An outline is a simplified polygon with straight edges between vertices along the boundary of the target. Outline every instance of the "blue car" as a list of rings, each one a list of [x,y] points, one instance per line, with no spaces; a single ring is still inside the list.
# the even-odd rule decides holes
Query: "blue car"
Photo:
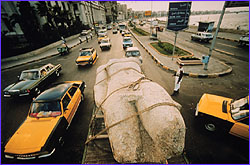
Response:
[[[123,40],[123,49],[126,49],[128,47],[133,47],[133,43],[131,38],[129,37],[124,37]]]

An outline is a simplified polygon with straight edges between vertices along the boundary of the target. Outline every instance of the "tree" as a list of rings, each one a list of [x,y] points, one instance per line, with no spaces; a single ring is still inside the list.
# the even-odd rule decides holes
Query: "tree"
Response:
[[[19,8],[20,15],[16,14],[14,14],[10,17],[16,21],[13,21],[19,23],[20,26],[23,32],[25,37],[31,46],[35,46],[36,47],[41,44],[42,39],[41,38],[41,30],[36,16],[34,7],[32,7],[28,1],[20,1],[17,3],[17,7]]]

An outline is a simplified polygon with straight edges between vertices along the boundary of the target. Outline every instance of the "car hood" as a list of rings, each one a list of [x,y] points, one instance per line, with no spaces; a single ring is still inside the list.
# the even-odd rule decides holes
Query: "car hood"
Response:
[[[80,56],[75,60],[79,62],[80,61],[90,61],[88,60],[92,57],[90,56]]]
[[[209,94],[203,94],[203,95],[200,100],[198,104],[198,108],[199,112],[201,112],[209,115],[214,116],[221,119],[228,120],[230,114],[228,113],[224,113],[222,110],[222,105],[224,100],[228,101],[228,111],[229,109],[229,104],[230,104],[232,99],[220,96],[213,95]]]
[[[12,90],[19,90],[30,89],[28,88],[38,80],[26,80],[24,81],[20,81],[11,85],[4,89],[6,90],[3,91]]]
[[[27,154],[37,152],[39,152],[46,142],[51,133],[57,124],[60,117],[55,117],[57,118],[42,118],[38,119],[34,118],[29,118],[25,120],[25,121],[19,128],[11,138],[8,142],[5,147],[5,153],[18,154]]]

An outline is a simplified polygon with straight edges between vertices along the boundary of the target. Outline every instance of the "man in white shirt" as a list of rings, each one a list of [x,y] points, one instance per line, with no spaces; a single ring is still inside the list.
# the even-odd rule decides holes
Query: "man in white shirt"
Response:
[[[173,76],[175,76],[175,86],[173,94],[170,96],[174,96],[178,94],[179,92],[180,85],[182,81],[182,78],[184,73],[183,64],[179,64],[179,67],[177,71]]]

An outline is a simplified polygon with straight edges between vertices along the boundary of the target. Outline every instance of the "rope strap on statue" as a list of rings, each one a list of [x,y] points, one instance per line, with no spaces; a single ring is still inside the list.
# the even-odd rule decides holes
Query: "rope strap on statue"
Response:
[[[98,133],[94,136],[93,136],[86,141],[85,144],[87,144],[91,141],[95,139],[95,138],[111,128],[119,124],[132,118],[136,116],[138,116],[145,112],[147,112],[159,106],[173,106],[177,108],[179,107],[176,104],[167,102],[163,102],[161,103],[157,103],[148,107],[141,111],[140,111],[137,113],[128,117],[113,124],[107,127]]]

